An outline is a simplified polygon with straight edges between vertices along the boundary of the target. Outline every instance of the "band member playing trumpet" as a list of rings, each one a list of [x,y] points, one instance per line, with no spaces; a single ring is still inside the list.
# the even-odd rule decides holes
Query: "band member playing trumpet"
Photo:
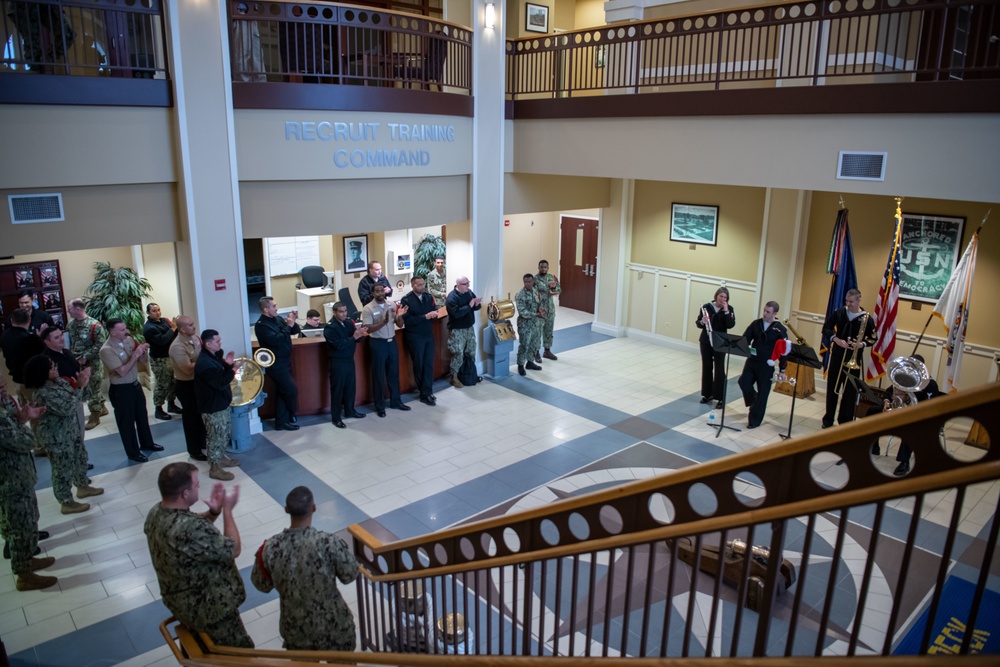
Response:
[[[855,419],[856,391],[852,383],[847,380],[848,374],[860,379],[864,346],[876,343],[875,322],[860,306],[861,292],[855,288],[847,292],[845,299],[846,306],[835,311],[825,322],[823,328],[824,337],[829,337],[831,353],[829,366],[826,401],[826,411],[822,420],[822,428],[828,428],[833,425],[835,414],[840,425]],[[839,412],[837,410],[838,397],[841,401]]]
[[[697,327],[702,330],[699,341],[702,362],[701,403],[707,403],[713,400],[718,400],[717,407],[721,408],[723,403],[726,379],[725,372],[725,354],[714,350],[713,332],[724,333],[735,326],[735,313],[728,303],[729,293],[727,287],[721,287],[716,290],[713,301],[702,306],[696,322]]]

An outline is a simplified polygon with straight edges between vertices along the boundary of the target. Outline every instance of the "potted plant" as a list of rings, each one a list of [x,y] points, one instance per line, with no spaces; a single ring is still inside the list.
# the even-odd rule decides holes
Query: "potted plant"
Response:
[[[425,234],[420,240],[416,246],[414,252],[414,277],[425,278],[434,267],[435,257],[446,255],[446,245],[441,236],[436,236],[429,234]]]
[[[95,271],[94,280],[86,289],[89,298],[86,308],[88,314],[103,323],[113,318],[118,318],[124,321],[131,335],[138,340],[142,341],[142,331],[145,320],[143,301],[151,296],[152,287],[148,280],[141,277],[132,269],[128,267],[113,268],[109,263],[95,262],[94,267]]]

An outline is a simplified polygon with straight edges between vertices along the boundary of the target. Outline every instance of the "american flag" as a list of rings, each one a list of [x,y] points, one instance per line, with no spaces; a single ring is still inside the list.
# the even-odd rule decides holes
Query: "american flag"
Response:
[[[870,382],[883,376],[888,361],[892,359],[896,340],[896,322],[899,293],[900,253],[902,226],[901,200],[897,200],[894,239],[883,278],[874,312],[876,327],[877,343],[870,349],[870,360],[866,373],[866,381]]]

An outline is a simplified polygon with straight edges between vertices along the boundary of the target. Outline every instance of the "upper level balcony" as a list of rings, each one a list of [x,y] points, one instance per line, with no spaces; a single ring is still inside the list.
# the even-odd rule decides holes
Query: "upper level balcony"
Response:
[[[989,112],[1000,110],[1000,0],[802,0],[791,2],[614,25],[507,41],[505,66],[508,113],[516,118],[740,114]],[[229,54],[235,108],[318,109],[472,115],[474,30],[441,19],[374,7],[318,2],[228,0]],[[0,74],[0,103],[170,106],[171,100],[170,66],[161,0],[0,0],[4,51]]]

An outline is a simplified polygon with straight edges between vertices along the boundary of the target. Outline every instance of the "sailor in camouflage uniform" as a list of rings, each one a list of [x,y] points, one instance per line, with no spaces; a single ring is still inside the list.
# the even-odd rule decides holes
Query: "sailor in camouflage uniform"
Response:
[[[449,331],[448,348],[452,355],[450,363],[451,377],[451,385],[460,388],[464,386],[459,377],[459,372],[466,358],[471,358],[474,364],[477,347],[475,325],[475,311],[481,310],[481,300],[471,291],[469,278],[461,275],[456,282],[454,290],[447,295],[446,302],[448,320],[447,324]]]
[[[235,477],[232,473],[222,469],[240,465],[239,460],[225,454],[231,440],[231,414],[229,408],[232,398],[231,383],[243,362],[234,360],[234,353],[223,356],[221,338],[215,329],[206,329],[201,333],[202,349],[195,363],[195,390],[197,406],[202,418],[207,436],[206,454],[210,465],[209,477],[227,482]]]
[[[437,256],[435,259],[435,264],[433,269],[427,273],[425,280],[427,292],[433,297],[436,308],[444,307],[448,292],[447,285],[447,278],[445,268],[445,260],[444,256]]]
[[[554,297],[561,293],[561,286],[556,276],[548,273],[549,265],[548,260],[541,260],[538,265],[538,274],[534,276],[534,284],[539,293],[542,307],[546,309],[541,325],[541,341],[544,346],[544,353],[540,356],[552,360],[558,359],[551,351],[553,340],[555,309]],[[541,362],[537,355],[535,361]]]
[[[155,379],[153,401],[155,418],[162,420],[173,419],[168,413],[181,414],[181,410],[175,403],[176,397],[173,372],[169,357],[169,348],[177,335],[176,326],[170,319],[162,316],[161,308],[155,303],[151,303],[145,308],[148,316],[143,328],[143,337],[150,346],[149,353],[150,363]],[[163,410],[166,402],[167,410]]]
[[[100,349],[107,338],[107,331],[97,320],[87,315],[85,308],[85,301],[81,298],[73,298],[68,305],[68,312],[71,318],[66,328],[70,338],[70,352],[82,367],[91,369],[90,381],[85,395],[90,415],[85,427],[88,431],[99,425],[100,417],[108,415],[102,390],[102,384],[104,377],[104,367],[100,360]]]
[[[526,375],[525,368],[532,370],[541,370],[540,366],[535,363],[533,359],[540,345],[542,319],[545,315],[545,309],[541,304],[541,298],[535,288],[533,274],[524,274],[523,279],[523,288],[514,296],[518,314],[517,325],[519,342],[517,356],[518,371],[521,376]]]
[[[199,514],[191,513],[190,508],[199,501],[200,486],[197,467],[187,462],[177,462],[166,465],[160,472],[158,482],[162,500],[151,509],[144,524],[151,560],[157,575],[163,602],[173,615],[191,630],[206,633],[215,644],[244,648],[255,647],[239,616],[239,605],[246,599],[246,592],[235,562],[241,551],[240,536],[232,511],[238,501],[239,491],[238,484],[227,494],[221,483],[216,483],[207,502],[208,511]],[[223,515],[223,533],[219,533],[212,523]]]
[[[91,486],[87,474],[88,457],[78,414],[81,397],[85,393],[90,377],[90,369],[84,369],[72,380],[58,376],[58,366],[45,355],[39,355],[27,361],[24,371],[25,385],[34,391],[34,403],[45,408],[44,412],[36,421],[36,437],[45,447],[51,462],[53,492],[64,514],[81,513],[91,508],[89,504],[74,501],[71,486],[77,486],[77,494],[81,499],[104,494],[104,489]]]
[[[281,533],[266,540],[258,550],[250,578],[255,587],[266,594],[277,587],[280,597],[280,632],[287,650],[326,650],[353,651],[356,647],[356,632],[353,616],[337,587],[335,578],[348,585],[357,578],[359,571],[357,563],[347,544],[338,536],[312,528],[312,517],[316,509],[312,492],[306,486],[298,486],[287,495],[285,511],[291,516],[291,525]]]
[[[16,577],[16,588],[20,591],[35,590],[49,587],[57,583],[56,577],[36,575],[35,571],[51,566],[55,561],[53,557],[37,558],[32,557],[38,547],[38,524],[39,512],[34,487],[37,477],[31,451],[34,444],[34,437],[24,422],[35,419],[42,414],[43,409],[26,405],[19,408],[14,399],[7,394],[6,379],[0,375],[0,530],[10,549],[12,571]]]

